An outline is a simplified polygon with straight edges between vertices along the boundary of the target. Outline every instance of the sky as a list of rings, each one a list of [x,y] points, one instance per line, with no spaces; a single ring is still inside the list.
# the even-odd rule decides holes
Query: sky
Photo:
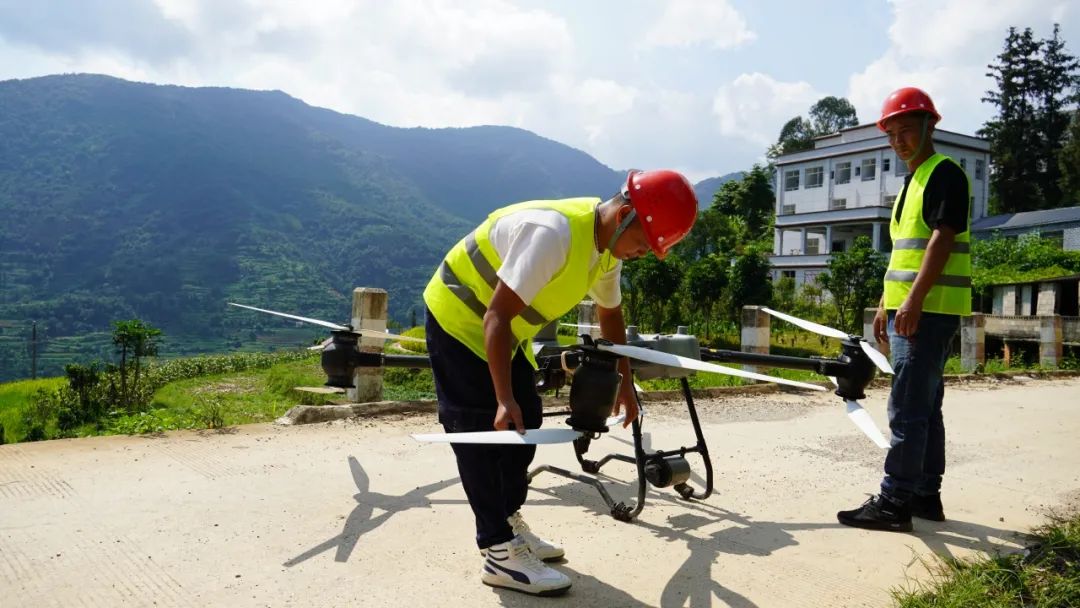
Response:
[[[462,127],[493,124],[519,127],[585,151],[613,169],[669,167],[686,173],[694,181],[752,167],[776,139],[783,124],[826,95],[845,97],[855,105],[861,123],[873,123],[888,92],[907,85],[928,90],[943,117],[940,128],[971,134],[994,115],[994,107],[980,101],[993,84],[985,69],[1001,51],[1008,26],[1031,27],[1038,38],[1048,37],[1057,21],[1069,52],[1080,56],[1080,3],[1070,0],[838,0],[829,3],[759,0],[0,0],[0,81],[62,73],[98,73],[141,82],[283,91],[310,104],[400,127]]]

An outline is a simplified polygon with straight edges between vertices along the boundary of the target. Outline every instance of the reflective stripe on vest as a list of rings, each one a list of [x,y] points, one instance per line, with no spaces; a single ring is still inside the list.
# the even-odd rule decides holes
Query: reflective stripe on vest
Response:
[[[486,313],[486,307],[471,289],[462,283],[453,272],[445,260],[441,264],[439,270],[443,280],[453,293],[481,317]],[[470,233],[465,239],[465,249],[476,270],[490,288],[494,291],[498,282],[497,272],[480,250],[474,233]],[[520,314],[528,323],[533,324],[545,325],[555,319],[547,319],[531,306],[526,306]]]
[[[923,218],[923,193],[933,171],[941,162],[955,162],[941,154],[934,154],[919,166],[909,182],[896,197],[890,224],[890,234],[893,244],[888,270],[884,278],[884,302],[887,309],[898,309],[907,297],[918,274],[933,232]],[[924,299],[922,311],[949,314],[968,315],[971,311],[970,210],[967,229],[957,235],[942,272]],[[903,199],[904,204],[901,218],[896,216],[896,206]]]
[[[456,244],[445,257],[424,291],[425,303],[443,329],[469,348],[482,359],[487,360],[484,342],[483,318],[499,281],[497,272],[503,263],[489,238],[491,230],[498,219],[508,214],[529,209],[546,209],[559,212],[567,218],[570,229],[570,247],[566,263],[549,281],[522,312],[511,321],[511,329],[517,343],[535,368],[535,358],[528,342],[544,325],[560,317],[579,303],[601,274],[614,268],[617,261],[606,252],[597,264],[590,265],[595,252],[594,229],[596,206],[601,202],[597,197],[554,201],[533,201],[510,206],[493,212],[479,227]]]

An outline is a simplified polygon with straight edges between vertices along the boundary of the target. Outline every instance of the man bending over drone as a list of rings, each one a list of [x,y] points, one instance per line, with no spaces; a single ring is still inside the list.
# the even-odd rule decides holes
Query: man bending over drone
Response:
[[[428,284],[423,296],[427,307],[426,336],[438,401],[439,420],[448,433],[514,429],[521,433],[542,426],[541,401],[534,384],[535,360],[530,341],[544,326],[565,314],[588,294],[597,304],[602,337],[618,344],[626,341],[620,289],[621,261],[654,252],[660,259],[689,232],[697,216],[697,200],[688,180],[671,170],[631,171],[620,193],[604,203],[596,197],[519,203],[497,210],[452,248]],[[527,496],[527,471],[536,451],[533,445],[453,444],[460,477],[476,520],[476,542],[483,555],[482,583],[538,595],[559,595],[571,588],[570,578],[542,562],[563,558],[563,549],[533,534],[519,512]],[[625,427],[637,418],[638,409],[628,360],[619,363],[623,378],[613,414],[625,409]]]

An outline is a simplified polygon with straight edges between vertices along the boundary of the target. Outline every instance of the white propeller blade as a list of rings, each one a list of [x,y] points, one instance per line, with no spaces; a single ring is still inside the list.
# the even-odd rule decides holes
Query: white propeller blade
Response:
[[[416,434],[410,435],[416,440],[421,442],[513,445],[536,445],[566,443],[570,442],[582,436],[581,432],[571,429],[553,428],[555,429],[531,429],[522,434],[512,430],[479,432]]]
[[[879,351],[868,341],[864,339],[860,341],[861,348],[882,372],[892,375],[895,373],[887,357]]]
[[[766,307],[762,307],[765,312],[809,331],[833,338],[844,339],[848,338],[848,334],[839,330],[810,321],[802,319],[776,311]]]
[[[230,302],[229,305],[252,310],[269,314],[310,323],[337,330],[348,331],[348,327],[316,319],[309,318],[283,313]]]
[[[845,332],[813,322],[799,318],[764,307],[765,312],[810,331],[829,337],[844,339],[850,337]],[[879,351],[864,338],[854,337],[859,338],[861,348],[882,372],[894,375],[894,371],[885,355]]]
[[[788,385],[811,390],[824,391],[825,387],[741,370],[676,355],[633,346],[613,344],[599,344],[598,349],[666,366],[735,376]]]
[[[345,389],[334,387],[294,387],[294,390],[305,392],[320,394],[338,394],[345,393]]]
[[[500,444],[505,445],[535,445],[564,443],[571,442],[584,434],[580,431],[560,428],[526,430],[525,436],[513,431],[489,431],[483,432],[419,434],[411,435],[415,440],[423,442],[442,443]],[[605,425],[611,427],[619,427],[625,419],[625,413],[606,418]]]
[[[405,336],[367,329],[361,330],[355,330],[345,326],[316,319],[283,313],[230,302],[229,305],[305,322],[341,331],[348,331],[369,338],[380,338],[384,339],[410,341],[424,343],[427,342],[422,339]]]
[[[847,412],[849,417],[860,430],[872,441],[880,448],[885,449],[890,448],[890,443],[883,435],[874,422],[867,411],[856,401],[850,400],[846,400]]]

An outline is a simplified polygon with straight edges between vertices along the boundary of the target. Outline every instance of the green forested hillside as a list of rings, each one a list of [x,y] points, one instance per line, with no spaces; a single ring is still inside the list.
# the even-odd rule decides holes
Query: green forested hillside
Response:
[[[611,194],[622,176],[581,152],[516,128],[490,127],[467,129],[399,129],[313,107],[279,92],[147,85],[102,76],[72,75],[0,82],[0,381],[30,374],[26,346],[31,321],[37,321],[49,355],[39,373],[59,373],[66,353],[81,352],[75,359],[96,358],[110,346],[99,338],[113,319],[141,318],[165,331],[162,355],[248,347],[286,324],[224,306],[231,300],[340,321],[348,316],[353,286],[383,287],[390,292],[391,318],[406,324],[420,305],[419,294],[441,255],[491,208],[528,198]]]

